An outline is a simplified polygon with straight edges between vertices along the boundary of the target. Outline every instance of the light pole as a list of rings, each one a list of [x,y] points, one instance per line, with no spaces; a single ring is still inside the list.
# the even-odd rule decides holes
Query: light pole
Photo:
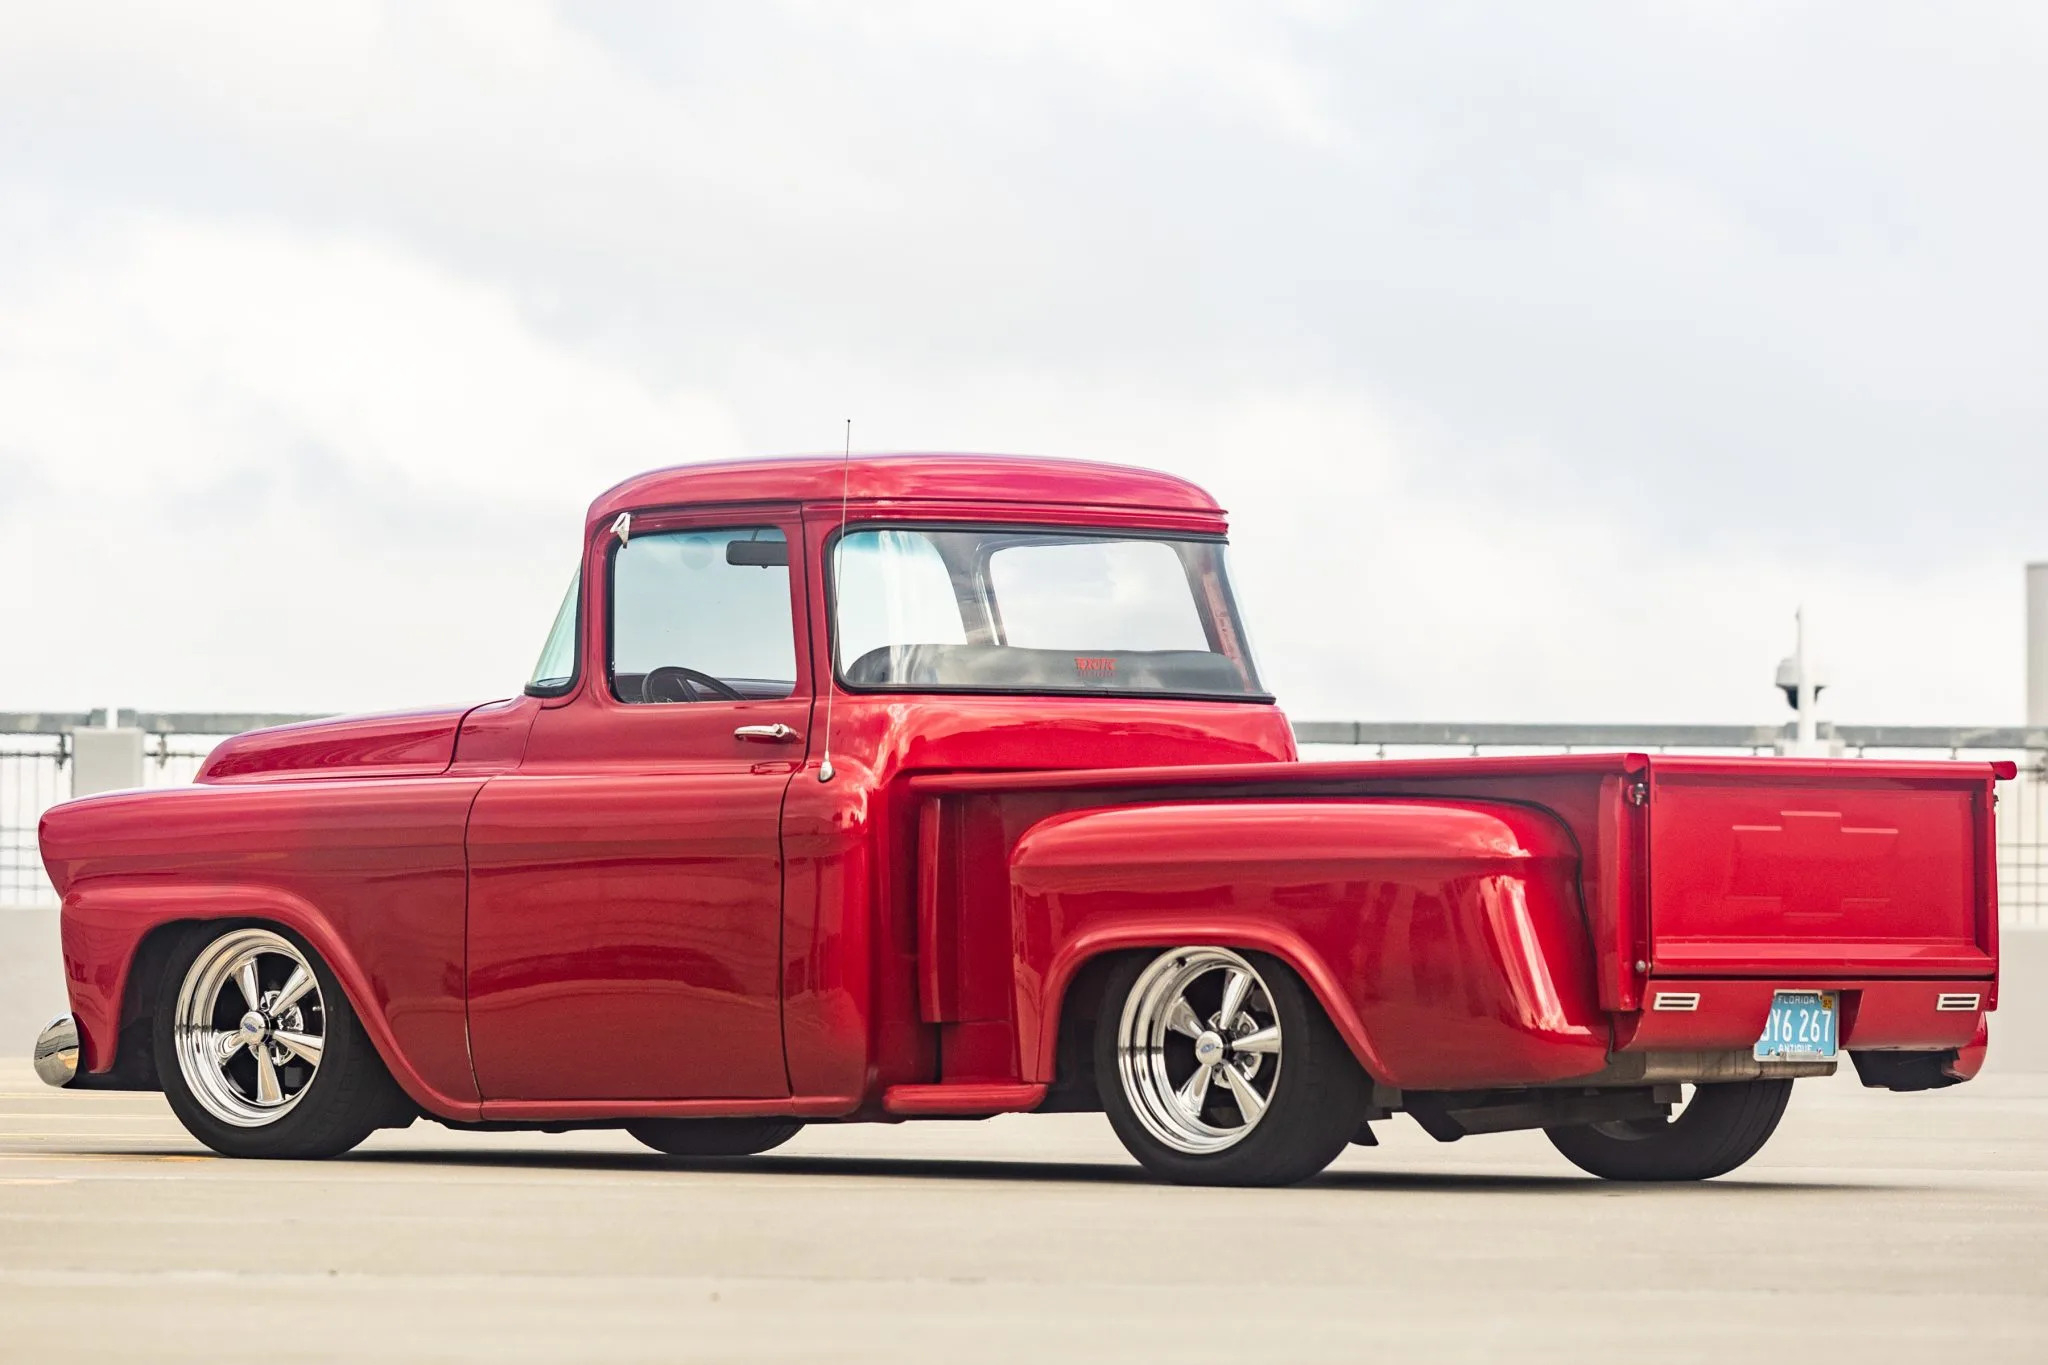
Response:
[[[1827,757],[1832,749],[1818,737],[1817,696],[1826,685],[1809,656],[1803,605],[1795,611],[1795,653],[1780,663],[1775,681],[1796,713],[1795,737],[1783,751],[1789,755],[1807,757]]]

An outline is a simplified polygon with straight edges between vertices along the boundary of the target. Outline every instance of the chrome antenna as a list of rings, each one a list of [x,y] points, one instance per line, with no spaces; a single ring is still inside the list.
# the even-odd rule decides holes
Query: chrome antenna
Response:
[[[821,749],[821,762],[817,780],[828,784],[836,774],[830,752],[834,698],[837,686],[837,654],[838,638],[835,624],[828,620],[829,651],[826,708]],[[838,588],[840,550],[845,538],[850,482],[850,445],[851,417],[845,422],[845,440],[842,464],[842,488],[841,523],[834,543],[831,566],[834,591]]]

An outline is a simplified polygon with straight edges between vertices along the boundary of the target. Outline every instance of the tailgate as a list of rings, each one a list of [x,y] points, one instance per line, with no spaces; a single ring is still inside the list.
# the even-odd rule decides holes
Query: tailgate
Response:
[[[2005,765],[1847,760],[1706,759],[1652,758],[1648,778],[1648,948],[1654,975],[1989,976],[1995,973],[1997,924],[1992,786]]]

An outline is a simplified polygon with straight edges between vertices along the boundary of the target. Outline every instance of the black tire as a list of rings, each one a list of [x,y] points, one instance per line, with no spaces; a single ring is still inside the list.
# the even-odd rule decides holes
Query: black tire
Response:
[[[1220,949],[1176,948],[1161,954],[1137,954],[1117,966],[1107,981],[1095,1038],[1095,1075],[1104,1110],[1121,1143],[1150,1173],[1178,1184],[1225,1186],[1283,1186],[1306,1180],[1328,1166],[1358,1132],[1371,1097],[1371,1082],[1306,985],[1287,965],[1269,955]],[[1119,1032],[1127,1006],[1143,1008],[1132,999],[1147,974],[1168,963],[1201,953],[1219,953],[1251,965],[1269,1002],[1283,1041],[1263,1113],[1234,1144],[1217,1151],[1193,1152],[1179,1150],[1160,1138],[1138,1112],[1120,1061]],[[1193,1043],[1185,1068],[1194,1069]]]
[[[643,1144],[667,1155],[682,1157],[719,1157],[755,1155],[773,1149],[792,1139],[803,1127],[801,1120],[774,1118],[711,1118],[703,1119],[648,1119],[626,1124],[626,1131]]]
[[[337,978],[301,937],[275,925],[212,924],[195,926],[170,950],[152,1026],[156,1069],[171,1109],[194,1137],[222,1156],[255,1158],[316,1159],[336,1156],[353,1148],[379,1128],[405,1126],[418,1116],[418,1109],[393,1080],[363,1028]],[[253,928],[265,930],[293,944],[317,981],[324,1022],[324,1047],[316,1069],[291,1107],[275,1120],[258,1126],[243,1126],[221,1120],[199,1099],[180,1064],[175,1032],[180,989],[198,957],[230,934]]]
[[[1691,1099],[1675,1117],[1546,1129],[1546,1136],[1567,1159],[1585,1171],[1605,1179],[1631,1181],[1697,1181],[1723,1175],[1741,1166],[1761,1149],[1777,1128],[1790,1096],[1792,1080],[1778,1079],[1696,1086]]]

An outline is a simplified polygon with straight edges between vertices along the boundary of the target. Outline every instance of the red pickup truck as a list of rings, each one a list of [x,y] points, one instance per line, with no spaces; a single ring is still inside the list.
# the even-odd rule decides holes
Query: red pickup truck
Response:
[[[1830,1074],[1845,1051],[1866,1085],[1914,1091],[1970,1079],[1981,1065],[1997,976],[1992,764],[1592,755],[1305,764],[1253,661],[1226,571],[1225,515],[1200,488],[1161,474],[1072,462],[945,455],[701,464],[632,478],[592,504],[574,579],[523,696],[461,710],[337,720],[250,733],[220,745],[191,787],[82,798],[46,814],[40,847],[59,892],[70,1009],[37,1041],[37,1067],[52,1084],[160,1089],[194,1136],[226,1155],[324,1157],[423,1114],[452,1127],[621,1128],[662,1153],[705,1157],[766,1151],[808,1124],[1099,1109],[1143,1166],[1174,1181],[1265,1185],[1303,1180],[1400,1111],[1437,1138],[1541,1127],[1572,1163],[1611,1179],[1701,1179],[1734,1169],[1767,1141],[1798,1077]]]

